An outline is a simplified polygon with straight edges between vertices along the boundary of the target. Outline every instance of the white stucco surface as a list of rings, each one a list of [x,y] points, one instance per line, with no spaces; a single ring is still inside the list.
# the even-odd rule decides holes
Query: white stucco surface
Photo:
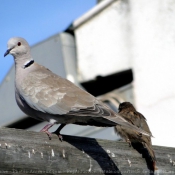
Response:
[[[112,73],[118,71],[123,70],[123,68],[128,69],[130,66],[129,58],[130,56],[130,50],[128,50],[130,42],[127,38],[128,38],[128,31],[122,29],[128,29],[129,25],[128,24],[128,6],[124,3],[117,2],[112,4],[90,20],[76,29],[75,34],[76,32],[76,39],[77,47],[78,65],[80,76],[80,80],[85,81],[93,78],[97,75],[104,75]]]
[[[171,0],[160,0],[150,1],[142,0],[137,3],[133,0],[131,2],[132,16],[131,23],[133,27],[132,40],[133,45],[132,50],[133,55],[132,60],[132,65],[134,72],[135,79],[134,84],[135,99],[137,108],[148,118],[148,122],[155,137],[153,140],[153,144],[159,145],[170,146],[175,147],[175,129],[174,125],[175,121],[175,1]]]

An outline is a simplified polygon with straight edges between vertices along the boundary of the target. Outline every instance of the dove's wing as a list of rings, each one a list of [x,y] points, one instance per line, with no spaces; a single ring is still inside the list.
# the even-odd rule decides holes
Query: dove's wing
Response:
[[[26,78],[25,77],[21,84],[21,89],[22,97],[30,107],[36,110],[46,113],[54,114],[58,114],[60,115],[69,113],[71,111],[78,111],[81,109],[91,108],[93,107],[96,100],[95,97],[94,97],[85,91],[74,85],[74,84],[67,80],[62,78],[43,67],[42,68],[35,71],[30,72]]]

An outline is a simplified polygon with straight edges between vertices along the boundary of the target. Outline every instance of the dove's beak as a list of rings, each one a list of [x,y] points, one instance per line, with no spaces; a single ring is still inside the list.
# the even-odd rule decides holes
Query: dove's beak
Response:
[[[9,54],[12,49],[8,49],[4,54],[4,57]]]

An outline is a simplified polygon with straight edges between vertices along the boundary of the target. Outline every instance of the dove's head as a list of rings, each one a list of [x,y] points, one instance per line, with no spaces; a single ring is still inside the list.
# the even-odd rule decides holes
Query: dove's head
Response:
[[[30,55],[30,47],[26,40],[22,38],[18,37],[13,37],[15,38],[12,38],[8,41],[7,46],[8,48],[4,55],[4,57],[9,54],[13,55],[15,59],[16,58],[21,57],[25,57],[25,55],[28,56],[26,55]]]

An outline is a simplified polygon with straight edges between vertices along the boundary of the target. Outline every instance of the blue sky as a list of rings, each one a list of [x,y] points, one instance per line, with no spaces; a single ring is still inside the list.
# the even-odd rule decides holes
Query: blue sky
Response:
[[[18,36],[25,38],[29,43],[31,45],[35,44],[53,35],[62,31],[68,27],[74,20],[81,16],[96,5],[96,0],[37,0],[29,0],[31,1],[18,0],[14,1],[10,0],[1,1],[0,10],[0,23],[1,27],[0,38],[0,57],[1,61],[0,68],[0,83],[14,62],[12,56],[3,57],[4,53],[7,48],[7,42],[11,37]]]

